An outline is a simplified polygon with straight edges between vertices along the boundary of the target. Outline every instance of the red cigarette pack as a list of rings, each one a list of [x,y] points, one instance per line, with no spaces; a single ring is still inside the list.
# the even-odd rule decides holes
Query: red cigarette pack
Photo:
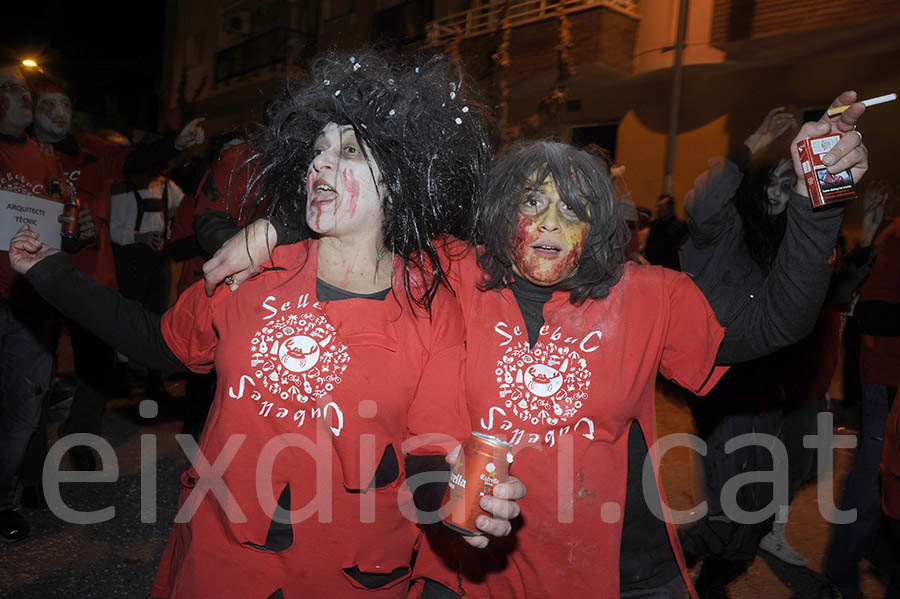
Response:
[[[797,142],[797,146],[807,188],[812,206],[816,207],[849,200],[856,198],[856,194],[852,175],[848,169],[837,173],[829,173],[822,161],[822,156],[832,149],[840,140],[842,135],[838,133],[818,137],[811,138]]]

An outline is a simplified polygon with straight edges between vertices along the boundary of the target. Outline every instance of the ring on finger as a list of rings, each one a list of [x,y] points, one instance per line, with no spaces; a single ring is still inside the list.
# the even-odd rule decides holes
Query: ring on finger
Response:
[[[224,278],[224,283],[229,286],[233,285],[234,283],[234,277],[233,275],[229,275]]]
[[[854,127],[854,129],[850,131],[852,132],[850,133],[856,133],[859,137],[859,143],[862,143],[863,136],[861,132]]]

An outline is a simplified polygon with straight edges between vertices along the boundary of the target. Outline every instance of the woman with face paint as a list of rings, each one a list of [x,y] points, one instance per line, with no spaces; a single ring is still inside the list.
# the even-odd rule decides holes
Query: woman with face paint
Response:
[[[631,598],[682,598],[693,591],[678,540],[665,503],[655,470],[642,471],[662,457],[655,447],[654,386],[657,371],[699,396],[716,386],[732,356],[759,356],[772,341],[766,329],[778,321],[782,307],[795,305],[816,313],[828,283],[828,257],[840,226],[841,212],[813,214],[795,173],[803,172],[795,154],[792,168],[774,170],[766,181],[766,205],[772,213],[786,210],[785,197],[790,201],[785,245],[771,261],[780,272],[767,281],[764,296],[793,288],[794,293],[730,319],[736,328],[725,336],[714,311],[729,314],[731,297],[721,282],[701,290],[689,277],[665,269],[624,264],[622,218],[614,208],[608,170],[580,151],[558,144],[539,142],[516,147],[494,167],[474,215],[477,249],[459,262],[455,286],[467,325],[466,396],[474,430],[505,437],[515,446],[514,473],[529,483],[529,495],[521,504],[523,517],[514,522],[515,535],[489,546],[477,560],[454,550],[458,538],[433,534],[417,560],[416,573],[425,599],[449,596],[510,597],[616,596]],[[848,135],[835,151],[833,169],[852,169],[856,181],[866,172],[866,151],[858,135]],[[791,143],[832,130],[848,131],[862,114],[855,104],[847,117],[806,124]],[[766,121],[769,142],[785,130],[785,123]],[[856,97],[843,93],[834,105],[851,104]],[[777,183],[792,174],[787,191]],[[725,268],[705,275],[728,276]],[[725,405],[731,398],[717,394]]]
[[[624,260],[627,235],[624,220],[615,204],[608,166],[591,155],[560,143],[536,142],[516,146],[494,166],[474,217],[478,246],[455,263],[454,287],[466,318],[466,396],[474,430],[505,438],[514,445],[514,473],[529,484],[529,496],[522,501],[522,517],[513,521],[515,535],[493,543],[474,559],[460,550],[456,536],[434,533],[420,552],[415,573],[421,596],[512,597],[596,596],[619,588],[619,557],[624,533],[639,536],[650,550],[649,559],[669,564],[652,583],[657,587],[687,590],[680,574],[674,534],[651,510],[661,514],[660,491],[652,475],[642,486],[641,469],[630,467],[635,446],[643,458],[655,439],[654,390],[657,371],[700,394],[714,385],[722,371],[714,369],[715,355],[724,334],[702,294],[687,276],[659,267],[642,267]]]
[[[460,223],[485,174],[491,156],[480,105],[470,97],[459,73],[440,57],[398,68],[368,53],[360,57],[319,59],[303,83],[289,82],[268,109],[267,125],[253,141],[257,197],[273,198],[272,221],[303,215],[294,224],[308,239],[270,251],[260,274],[239,288],[221,287],[209,298],[199,284],[187,290],[161,320],[89,282],[68,261],[24,229],[13,239],[11,261],[49,301],[133,358],[164,370],[217,371],[216,396],[190,468],[184,473],[180,509],[152,591],[153,597],[405,597],[418,534],[414,512],[404,502],[404,442],[420,434],[443,433],[443,437],[415,437],[420,452],[444,452],[470,431],[459,388],[464,329],[459,308],[446,288],[445,264],[431,241],[451,223]],[[484,517],[481,529],[494,535],[508,532],[509,523]],[[513,481],[501,487],[509,498],[523,495],[522,484]],[[472,545],[487,544],[484,536],[471,538]]]

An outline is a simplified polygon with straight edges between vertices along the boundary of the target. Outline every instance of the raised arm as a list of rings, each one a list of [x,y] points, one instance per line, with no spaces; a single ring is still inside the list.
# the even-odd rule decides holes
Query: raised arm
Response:
[[[744,304],[731,321],[721,323],[728,328],[717,358],[717,364],[730,364],[754,359],[796,342],[810,333],[817,319],[827,292],[832,271],[830,262],[845,209],[843,205],[813,210],[810,205],[796,148],[796,141],[835,132],[847,133],[855,130],[855,125],[865,108],[861,103],[855,103],[855,92],[845,92],[833,101],[832,106],[852,104],[851,108],[838,117],[828,118],[825,114],[818,122],[805,124],[791,144],[794,170],[798,180],[789,202],[786,231],[771,269],[759,289],[723,288],[710,290],[708,298],[714,308],[724,301],[737,305]],[[867,152],[860,134],[844,136],[831,152],[829,172],[850,169],[855,182],[859,182],[867,170]]]
[[[709,168],[696,179],[694,187],[685,197],[685,210],[688,215],[688,222],[695,245],[702,248],[707,240],[712,241],[723,219],[735,218],[730,202],[734,196],[751,161],[754,157],[763,152],[787,131],[796,125],[796,118],[783,107],[777,107],[769,111],[756,131],[749,136],[743,143],[732,148],[725,159],[718,158],[709,161]]]

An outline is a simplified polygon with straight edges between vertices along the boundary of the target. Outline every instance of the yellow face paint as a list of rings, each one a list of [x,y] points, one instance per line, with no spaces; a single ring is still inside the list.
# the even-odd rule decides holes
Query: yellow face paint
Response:
[[[574,274],[579,264],[590,229],[590,223],[582,221],[577,214],[561,199],[553,177],[549,175],[540,185],[529,190],[520,205],[518,225],[512,249],[513,267],[514,271],[536,285],[549,286],[562,282]]]

